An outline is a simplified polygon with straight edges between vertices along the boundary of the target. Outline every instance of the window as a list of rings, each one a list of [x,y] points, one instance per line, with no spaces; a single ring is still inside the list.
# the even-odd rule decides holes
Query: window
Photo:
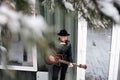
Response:
[[[0,58],[1,56],[0,61],[0,67],[1,69],[6,68],[14,70],[22,70],[33,71],[37,71],[37,52],[35,44],[33,45],[34,44],[29,44],[29,47],[25,48],[27,47],[24,47],[23,42],[22,44],[21,38],[19,34],[12,35],[9,31],[9,29],[8,31],[5,27],[5,29],[1,29],[1,45],[5,47],[7,50],[7,51],[1,53],[0,56],[1,54]],[[7,64],[7,67],[3,66]]]

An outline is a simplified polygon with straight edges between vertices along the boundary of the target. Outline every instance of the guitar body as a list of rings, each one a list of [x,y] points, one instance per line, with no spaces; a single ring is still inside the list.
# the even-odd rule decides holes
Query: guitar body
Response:
[[[61,63],[68,64],[68,66],[70,62],[63,60],[61,60],[61,56],[63,55],[57,55],[53,54],[51,55],[50,55],[45,58],[44,59],[45,63],[49,65],[50,65],[60,62]],[[85,65],[81,65],[83,64],[78,65],[75,63],[73,63],[73,66],[76,66],[80,68],[86,69],[88,67]]]
[[[45,58],[44,59],[45,63],[49,65],[50,65],[54,64],[58,62],[57,57],[56,59],[54,55],[50,55]]]

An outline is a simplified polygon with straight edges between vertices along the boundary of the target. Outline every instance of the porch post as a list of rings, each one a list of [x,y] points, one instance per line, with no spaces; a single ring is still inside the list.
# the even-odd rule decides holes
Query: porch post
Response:
[[[111,50],[110,61],[109,71],[109,75],[108,80],[117,80],[118,74],[118,67],[119,61],[120,47],[120,25],[115,24],[113,27],[112,36]]]
[[[77,42],[78,40],[77,45],[77,64],[86,64],[86,42],[87,38],[86,40],[87,36],[87,23],[83,18],[79,18],[81,19],[78,19],[78,37]],[[76,80],[85,80],[85,70],[80,68],[77,68],[77,71]]]

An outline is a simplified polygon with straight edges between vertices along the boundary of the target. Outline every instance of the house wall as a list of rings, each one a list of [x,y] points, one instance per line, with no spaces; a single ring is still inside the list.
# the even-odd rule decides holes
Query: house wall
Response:
[[[37,0],[38,4],[39,2],[41,4],[39,4],[36,5],[37,9],[36,7],[36,12],[37,16],[39,14],[43,15],[48,24],[52,27],[56,29],[56,33],[60,31],[59,30],[64,28],[71,34],[69,38],[72,44],[72,49],[74,62],[76,62],[76,52],[77,36],[77,16],[75,16],[73,12],[68,13],[66,10],[61,9],[61,7],[56,7],[54,12],[52,14],[52,11],[51,13],[49,9],[42,6],[41,3],[42,1],[44,0]],[[10,71],[10,75],[8,70],[8,75],[7,73],[6,75],[4,70],[0,70],[0,80],[36,80],[36,74],[37,70],[36,72],[26,71],[20,71],[16,70]],[[49,79],[51,80],[52,72],[52,66],[49,66],[45,64],[43,59],[41,55],[38,55],[38,71],[48,71],[49,73]],[[68,69],[67,74],[66,80],[75,80],[75,76],[76,68],[70,68],[72,69]],[[13,75],[11,73],[12,71]],[[57,36],[56,37],[57,39]]]
[[[0,70],[0,80],[36,80],[36,72],[32,72],[22,71],[16,71],[18,70],[14,71],[7,71]],[[7,74],[5,73],[7,72]]]
[[[72,12],[68,13],[67,10],[62,9],[62,7],[60,6],[56,6],[53,12],[51,12],[49,8],[43,7],[42,5],[38,5],[40,6],[39,9],[37,8],[39,11],[38,13],[43,15],[45,18],[48,24],[56,30],[55,33],[57,39],[57,35],[56,35],[61,29],[65,28],[71,35],[69,37],[70,42],[71,40],[72,45],[73,59],[75,63],[77,59],[76,58],[76,51],[77,47],[76,49],[77,45],[76,47],[77,41],[77,28],[78,24],[77,20],[78,22],[77,14],[76,16],[74,12]],[[39,64],[38,62],[39,68],[39,70],[42,71],[45,69],[42,69],[46,67],[47,68],[49,72],[49,76],[50,80],[51,80],[52,72],[52,66],[49,66],[45,65],[44,61],[40,59],[42,59],[43,58],[39,58]],[[66,80],[75,80],[76,76],[76,68],[70,68],[72,69],[68,69],[67,73]],[[41,2],[43,1],[41,0],[40,0]]]

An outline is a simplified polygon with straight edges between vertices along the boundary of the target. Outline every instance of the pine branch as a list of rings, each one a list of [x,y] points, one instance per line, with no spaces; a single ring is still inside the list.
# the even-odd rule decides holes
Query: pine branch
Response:
[[[32,14],[32,8],[30,4],[29,5],[29,0],[14,0],[16,3],[16,9],[19,11],[21,11],[26,14]]]

